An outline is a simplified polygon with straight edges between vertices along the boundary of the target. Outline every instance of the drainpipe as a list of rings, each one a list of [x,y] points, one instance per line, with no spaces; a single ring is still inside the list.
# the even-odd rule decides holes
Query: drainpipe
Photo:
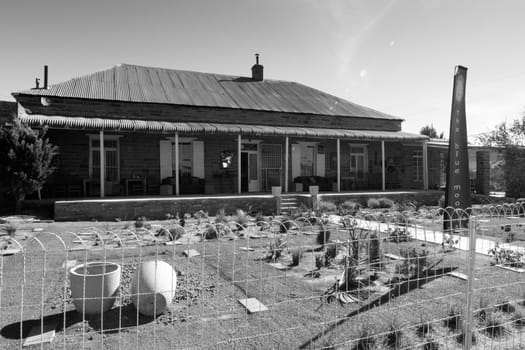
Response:
[[[423,148],[422,152],[423,160],[423,190],[428,190],[429,185],[428,182],[428,141],[424,139],[423,144]]]
[[[341,192],[341,183],[340,164],[340,140],[341,139],[337,138],[336,148],[337,152],[337,192]]]
[[[179,174],[179,135],[177,132],[175,135],[175,193],[178,197],[180,193]]]
[[[386,191],[386,181],[385,162],[385,142],[383,139],[381,142],[381,159],[382,177],[382,191]]]
[[[238,165],[237,163],[238,169],[238,194],[241,194],[241,157],[242,141],[241,134],[238,134]]]
[[[287,135],[285,138],[285,168],[284,185],[285,193],[288,193],[288,176],[289,157],[289,138]]]
[[[104,194],[105,177],[105,160],[104,139],[104,132],[102,129],[99,133],[99,138],[100,160],[100,197],[104,199],[105,193]]]

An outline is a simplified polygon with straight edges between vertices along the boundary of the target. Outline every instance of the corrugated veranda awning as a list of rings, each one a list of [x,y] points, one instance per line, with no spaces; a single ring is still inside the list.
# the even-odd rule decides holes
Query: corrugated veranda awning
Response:
[[[341,138],[365,140],[419,141],[428,140],[427,136],[399,131],[386,131],[364,130],[317,128],[313,127],[274,126],[260,125],[195,122],[148,121],[131,119],[113,119],[35,115],[20,115],[21,121],[31,126],[40,127],[46,125],[51,128],[58,129],[120,131],[171,134],[176,132],[183,133],[208,133],[213,134],[222,133],[256,135],[322,137]]]

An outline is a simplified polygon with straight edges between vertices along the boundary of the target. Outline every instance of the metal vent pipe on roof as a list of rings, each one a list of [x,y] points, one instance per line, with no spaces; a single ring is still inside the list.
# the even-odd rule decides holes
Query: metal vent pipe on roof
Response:
[[[47,89],[48,87],[48,66],[46,65],[44,65],[44,84],[43,89]]]

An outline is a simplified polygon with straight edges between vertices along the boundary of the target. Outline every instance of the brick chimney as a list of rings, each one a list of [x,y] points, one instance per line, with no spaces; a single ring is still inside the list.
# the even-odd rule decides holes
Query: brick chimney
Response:
[[[259,64],[259,54],[255,54],[256,60],[256,64],[252,66],[251,71],[252,69],[252,80],[257,81],[263,81],[263,72],[264,68],[263,66]]]

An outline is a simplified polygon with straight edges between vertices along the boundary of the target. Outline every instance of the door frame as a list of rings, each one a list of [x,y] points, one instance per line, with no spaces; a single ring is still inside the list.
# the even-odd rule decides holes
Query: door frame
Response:
[[[247,155],[248,187],[248,192],[256,192],[260,191],[261,185],[260,187],[261,181],[261,165],[260,148],[261,140],[242,140],[241,145],[241,156],[242,158],[242,153],[246,153]],[[257,161],[257,167],[256,172],[257,176],[257,180],[250,180],[249,176],[250,162],[250,154],[255,154]],[[247,150],[243,149],[245,145],[256,145],[257,150]],[[240,169],[242,175],[243,169]]]

